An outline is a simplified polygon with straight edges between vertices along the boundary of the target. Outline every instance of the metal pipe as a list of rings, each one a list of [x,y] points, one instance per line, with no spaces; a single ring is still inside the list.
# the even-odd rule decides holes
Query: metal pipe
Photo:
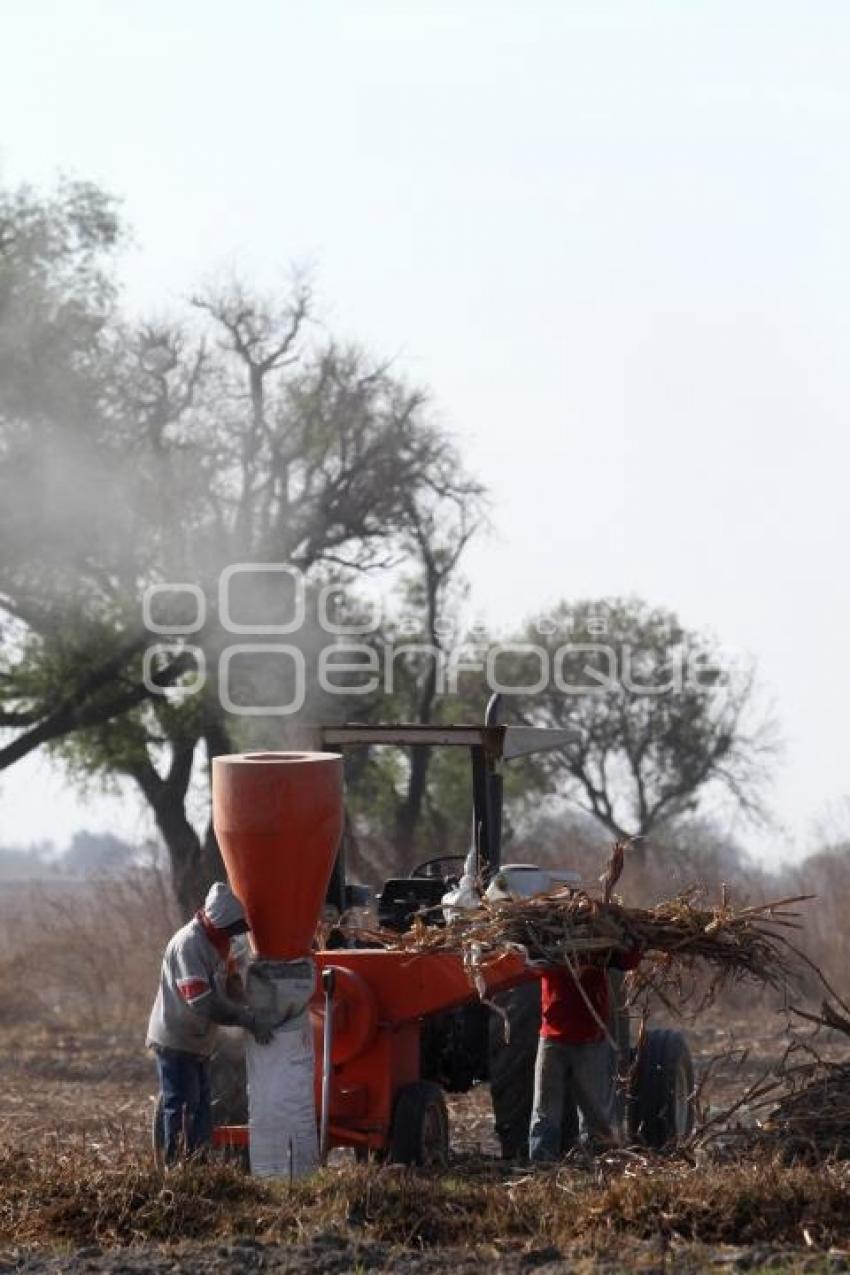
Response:
[[[335,970],[331,967],[322,971],[322,984],[325,995],[324,1006],[323,1054],[322,1069],[320,1136],[320,1164],[325,1165],[328,1156],[330,1135],[330,1112],[332,1065],[333,1025],[333,999],[335,980]]]

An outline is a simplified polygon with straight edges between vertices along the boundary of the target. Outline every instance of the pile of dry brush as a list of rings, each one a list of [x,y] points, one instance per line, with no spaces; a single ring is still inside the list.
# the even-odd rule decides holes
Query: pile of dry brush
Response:
[[[616,843],[606,874],[601,898],[571,887],[523,899],[481,899],[479,907],[458,909],[445,926],[428,925],[426,918],[416,918],[411,929],[400,935],[383,932],[377,936],[386,946],[414,952],[447,951],[460,953],[471,970],[507,950],[520,951],[530,963],[568,966],[591,959],[605,960],[618,950],[640,949],[648,959],[644,981],[660,992],[664,984],[681,976],[681,970],[704,966],[711,972],[713,989],[738,980],[751,980],[780,991],[792,984],[805,960],[788,933],[800,928],[799,914],[794,907],[812,896],[795,896],[735,910],[724,893],[715,907],[704,901],[696,889],[648,908],[627,907],[612,895],[623,868],[625,843]]]
[[[786,1159],[813,1162],[831,1158],[850,1159],[850,1064],[830,1062],[818,1052],[817,1037],[824,1029],[850,1036],[850,1019],[842,1001],[843,1014],[825,1001],[818,1015],[798,1009],[792,1011],[799,1017],[815,1025],[817,1030],[814,1036],[794,1042],[772,1080],[763,1085],[760,1100],[753,1104],[754,1110],[766,1109],[766,1114],[756,1136],[756,1142],[780,1152]]]

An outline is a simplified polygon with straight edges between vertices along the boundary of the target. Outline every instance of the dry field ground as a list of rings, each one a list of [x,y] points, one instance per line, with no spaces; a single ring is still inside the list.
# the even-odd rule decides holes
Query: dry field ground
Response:
[[[0,1039],[0,1270],[45,1271],[303,1271],[504,1272],[717,1270],[850,1271],[850,1171],[843,1165],[791,1166],[765,1153],[740,1157],[726,1150],[667,1158],[624,1153],[596,1163],[535,1172],[497,1162],[485,1089],[452,1101],[454,1164],[442,1175],[340,1164],[293,1188],[256,1182],[229,1168],[187,1168],[161,1178],[148,1161],[148,1128],[154,1092],[152,1067],[135,1030],[72,1032],[47,1022],[13,1023],[6,1019]],[[724,1015],[716,1011],[688,1029],[701,1068],[735,1042],[751,1046],[746,1060],[716,1063],[705,1105],[726,1106],[782,1057],[787,1041],[782,1017],[757,1010]],[[843,1046],[836,1040],[826,1050],[839,1057]]]
[[[850,1270],[850,1164],[789,1164],[773,1151],[742,1154],[732,1142],[667,1158],[625,1152],[596,1162],[537,1172],[497,1161],[486,1089],[452,1100],[453,1162],[444,1175],[338,1163],[308,1182],[291,1187],[258,1182],[227,1166],[190,1166],[163,1177],[152,1166],[147,1137],[155,1089],[152,1064],[141,1043],[163,944],[177,922],[162,884],[150,873],[89,887],[5,887],[0,894],[0,1272],[53,1270],[118,1272],[179,1271],[433,1272],[613,1271]],[[737,1101],[782,1058],[788,1043],[786,1017],[741,993],[724,1013],[715,1008],[687,1027],[699,1070],[712,1072],[700,1102],[708,1117]],[[850,1050],[848,1038],[819,1041],[821,1051],[841,1060]],[[828,915],[837,978],[845,966],[835,937],[844,932]],[[746,1126],[754,1117],[745,1104],[736,1116]]]

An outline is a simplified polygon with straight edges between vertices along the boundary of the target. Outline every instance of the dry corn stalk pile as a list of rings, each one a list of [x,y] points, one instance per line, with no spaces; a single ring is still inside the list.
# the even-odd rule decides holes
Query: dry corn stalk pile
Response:
[[[764,1122],[763,1131],[769,1139],[774,1138],[780,1142],[784,1153],[795,1158],[801,1155],[807,1159],[819,1159],[834,1155],[843,1159],[850,1157],[850,1067],[824,1064],[808,1069],[814,1078],[781,1099]]]
[[[702,905],[695,890],[649,908],[629,908],[616,901],[596,898],[585,892],[564,887],[556,892],[515,901],[482,900],[480,907],[464,910],[442,927],[430,925],[418,918],[407,933],[380,936],[385,945],[411,951],[450,951],[462,953],[472,967],[507,949],[521,950],[532,963],[571,965],[578,959],[596,955],[603,959],[618,949],[639,947],[645,954],[680,964],[706,963],[720,982],[748,979],[776,988],[784,988],[793,977],[797,953],[786,932],[798,928],[798,913],[792,910],[806,895],[735,910],[724,901],[716,907]]]
[[[784,1067],[778,1081],[788,1090],[771,1109],[761,1128],[762,1140],[779,1143],[785,1157],[817,1160],[833,1156],[844,1159],[850,1158],[850,1065],[829,1062],[819,1057],[812,1043],[813,1037],[803,1047],[814,1060],[802,1065]],[[842,1003],[843,1014],[825,1002],[819,1015],[797,1010],[799,1016],[824,1028],[850,1035],[850,1020],[846,1015],[847,1007]]]

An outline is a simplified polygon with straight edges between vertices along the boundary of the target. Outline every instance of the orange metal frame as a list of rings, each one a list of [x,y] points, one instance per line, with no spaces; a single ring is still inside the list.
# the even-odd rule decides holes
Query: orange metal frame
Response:
[[[460,1007],[479,995],[459,955],[446,953],[409,953],[371,949],[350,949],[316,953],[319,969],[334,968],[335,976],[330,1123],[331,1144],[386,1150],[389,1144],[394,1104],[399,1090],[420,1078],[420,1029],[425,1017]],[[475,971],[489,996],[534,976],[519,954],[509,953]],[[324,1029],[323,996],[318,993],[312,1008],[318,1060]],[[317,1108],[320,1100],[321,1067],[316,1066]]]
[[[320,971],[332,967],[335,972],[330,1128],[330,1145],[385,1151],[389,1146],[394,1104],[399,1090],[420,1078],[420,1033],[422,1021],[430,1015],[455,1009],[474,1000],[479,993],[459,955],[448,953],[411,953],[373,949],[344,949],[314,953]],[[474,974],[486,997],[537,976],[518,953],[508,952],[479,966]],[[311,1007],[316,1046],[316,1102],[320,1110],[322,1044],[324,1028],[324,995],[318,989]],[[213,1138],[218,1146],[247,1146],[248,1129],[240,1126],[219,1126]]]

